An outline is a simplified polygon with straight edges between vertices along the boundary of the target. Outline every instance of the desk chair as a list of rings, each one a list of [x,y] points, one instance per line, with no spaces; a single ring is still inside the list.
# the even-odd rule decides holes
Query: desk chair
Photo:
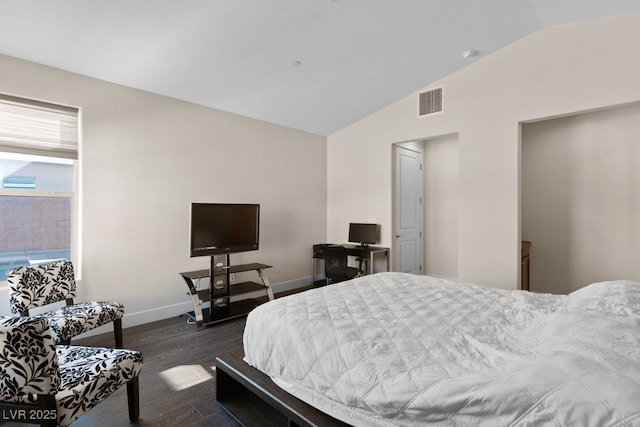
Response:
[[[333,245],[335,246],[327,246],[324,250],[324,265],[326,284],[336,283],[354,278],[358,275],[358,269],[356,268],[348,267],[347,250],[342,246]]]
[[[358,263],[358,271],[357,276],[360,276],[368,274],[369,269],[368,265],[369,263],[369,259],[367,254],[363,252],[363,255],[359,257],[355,258]]]

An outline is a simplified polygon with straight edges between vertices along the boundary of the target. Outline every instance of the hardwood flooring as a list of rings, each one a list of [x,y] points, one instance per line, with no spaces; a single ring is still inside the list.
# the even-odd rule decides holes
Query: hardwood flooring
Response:
[[[141,427],[154,427],[171,426],[190,427],[207,426],[236,427],[240,425],[215,401],[215,357],[228,352],[242,353],[242,336],[246,318],[235,319],[197,330],[196,325],[186,324],[186,315],[125,329],[124,334],[125,347],[140,351],[144,358],[144,367],[140,376],[140,419],[134,424]],[[73,427],[99,427],[126,426],[131,424],[128,419],[126,389],[124,387],[74,423]],[[77,340],[74,344],[108,346],[113,345],[112,333]]]

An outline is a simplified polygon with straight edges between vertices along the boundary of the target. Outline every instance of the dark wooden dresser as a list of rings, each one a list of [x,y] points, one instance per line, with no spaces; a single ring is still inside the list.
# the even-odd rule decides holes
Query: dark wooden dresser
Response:
[[[530,257],[530,253],[531,241],[522,241],[521,244],[521,289],[529,291],[529,271]]]

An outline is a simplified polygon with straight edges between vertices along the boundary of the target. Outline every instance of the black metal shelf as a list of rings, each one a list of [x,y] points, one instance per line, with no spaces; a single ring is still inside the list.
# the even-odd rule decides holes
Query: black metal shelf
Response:
[[[264,291],[269,300],[274,298],[268,280],[264,275],[263,270],[272,267],[268,265],[257,263],[244,264],[232,266],[229,265],[229,258],[226,254],[222,260],[217,255],[214,263],[213,256],[210,269],[199,270],[180,273],[189,288],[194,308],[193,315],[198,327],[209,325],[248,314],[255,307],[266,299],[242,298],[242,296],[259,291]],[[256,270],[263,284],[250,281],[230,284],[230,274],[245,272]],[[198,289],[196,283],[201,279],[211,277],[209,288],[205,289]],[[233,296],[238,301],[231,301]],[[213,276],[209,275],[212,270],[214,272]]]

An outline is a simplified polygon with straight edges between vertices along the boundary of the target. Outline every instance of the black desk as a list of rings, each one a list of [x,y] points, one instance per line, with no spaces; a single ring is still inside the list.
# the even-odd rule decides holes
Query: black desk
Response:
[[[390,265],[389,248],[376,246],[365,246],[350,244],[341,244],[347,251],[347,255],[349,256],[368,260],[367,265],[368,263],[366,274],[374,274],[374,261],[377,256],[385,256],[386,266],[386,271],[390,271]],[[324,261],[324,248],[328,246],[332,246],[335,244],[324,243],[313,245],[312,267],[312,283],[316,283],[315,274],[318,260]]]

